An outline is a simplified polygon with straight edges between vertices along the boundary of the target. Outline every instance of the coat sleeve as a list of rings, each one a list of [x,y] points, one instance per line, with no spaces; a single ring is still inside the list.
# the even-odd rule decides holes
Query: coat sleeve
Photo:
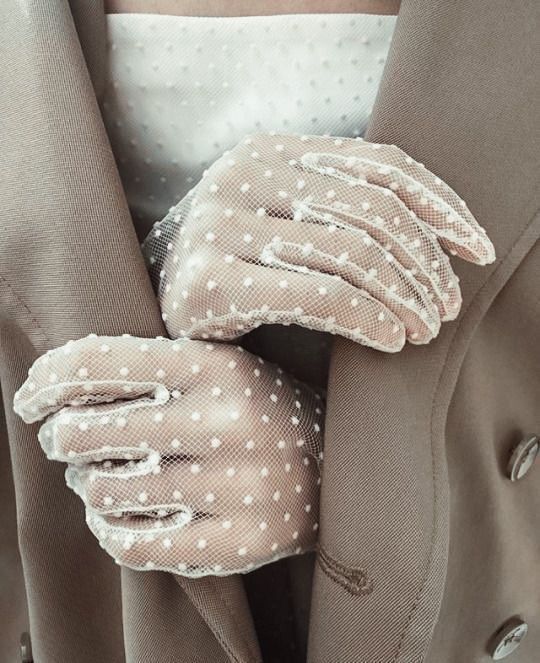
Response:
[[[0,157],[1,206],[0,283],[1,384],[5,404],[17,503],[20,551],[25,571],[34,653],[38,661],[89,661],[158,660],[176,660],[180,656],[196,659],[200,650],[208,652],[208,660],[227,661],[231,651],[238,661],[258,661],[258,648],[241,581],[238,577],[218,581],[191,582],[171,576],[166,582],[159,573],[145,576],[117,568],[88,533],[81,506],[65,487],[62,470],[47,462],[38,445],[36,426],[22,428],[12,412],[12,398],[35,358],[48,349],[93,332],[114,335],[125,333],[151,338],[164,333],[158,306],[145,267],[87,68],[95,59],[84,59],[70,8],[66,0],[25,3],[9,0],[0,7],[0,45],[2,62],[10,62],[0,73],[2,133]],[[101,40],[85,39],[86,48],[101,46]],[[80,11],[74,16],[88,21],[88,12]],[[78,24],[81,34],[88,25]],[[104,11],[97,1],[95,11]]]

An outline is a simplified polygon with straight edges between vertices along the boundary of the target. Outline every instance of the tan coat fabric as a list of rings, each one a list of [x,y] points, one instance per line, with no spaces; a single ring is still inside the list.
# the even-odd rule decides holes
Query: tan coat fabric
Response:
[[[540,59],[536,43],[540,11],[534,0],[510,8],[503,0],[404,0],[368,139],[397,144],[455,187],[493,240],[499,259],[486,269],[456,262],[465,300],[458,321],[447,323],[434,343],[389,356],[343,341],[336,342],[330,377],[321,524],[321,550],[314,568],[307,660],[314,663],[479,663],[490,660],[485,647],[494,630],[516,613],[527,620],[531,631],[511,661],[532,663],[540,650],[540,491],[538,462],[524,480],[512,484],[504,473],[509,452],[524,433],[540,430],[540,358],[539,143],[538,120]],[[47,349],[91,332],[153,336],[164,332],[96,101],[103,81],[103,13],[100,4],[60,0],[6,1],[0,7],[1,228],[0,261],[0,376],[12,465],[3,465],[2,491],[9,493],[12,473],[16,499],[19,546],[30,622],[21,607],[0,641],[0,659],[17,660],[16,630],[30,628],[36,663],[223,661],[254,663],[261,660],[287,662],[272,650],[271,622],[276,641],[286,630],[279,582],[288,577],[290,615],[297,619],[298,649],[287,660],[303,660],[302,639],[310,591],[309,559],[268,567],[247,577],[189,580],[162,573],[138,573],[116,567],[86,529],[81,503],[65,486],[62,468],[46,460],[36,439],[37,427],[24,425],[12,412],[11,400],[34,359]],[[20,607],[21,577],[7,526],[0,543],[7,585],[0,598]]]

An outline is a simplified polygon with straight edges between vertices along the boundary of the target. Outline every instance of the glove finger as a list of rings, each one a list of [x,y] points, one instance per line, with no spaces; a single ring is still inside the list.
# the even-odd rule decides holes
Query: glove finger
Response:
[[[231,261],[238,257],[245,261],[263,263],[274,254],[274,246],[281,242],[299,244],[338,256],[347,254],[359,269],[367,271],[380,267],[383,274],[400,270],[404,273],[396,284],[411,293],[405,296],[406,301],[413,297],[420,308],[438,325],[441,315],[446,319],[455,319],[461,304],[461,296],[457,278],[446,255],[431,232],[420,232],[416,226],[409,239],[398,235],[392,224],[385,223],[381,218],[372,220],[354,215],[328,205],[313,203],[296,203],[294,220],[270,216],[266,212],[254,214],[241,210],[225,222],[216,214],[208,212],[197,228],[188,233],[192,247],[205,245],[209,236],[216,256],[221,255],[221,260],[213,260],[217,277],[221,269],[221,262],[226,258]],[[189,284],[196,280],[191,262],[184,270],[176,265],[189,262],[189,252],[185,256],[178,246],[163,262],[162,277],[162,289],[168,287],[185,294]],[[338,264],[331,263],[319,271],[348,278]],[[206,282],[209,292],[217,282],[215,278]],[[395,266],[389,269],[388,261],[395,257]],[[197,265],[203,264],[203,258],[199,255]],[[440,313],[434,311],[435,305]]]
[[[445,183],[395,145],[374,144],[358,139],[313,136],[281,135],[272,133],[249,136],[232,151],[231,155],[217,161],[208,171],[209,179],[203,184],[205,192],[207,184],[229,200],[233,199],[241,207],[246,207],[246,201],[272,209],[275,215],[286,215],[288,202],[300,192],[311,191],[324,196],[325,180],[310,177],[311,172],[356,183],[360,181],[370,181],[393,192],[441,238],[441,242],[450,252],[470,261],[482,264],[493,262],[495,255],[493,245],[462,199]],[[296,169],[304,169],[297,176]]]
[[[270,435],[272,439],[303,440],[308,448],[317,456],[318,433],[322,426],[322,409],[316,407],[317,396],[311,389],[287,375],[278,367],[255,356],[238,346],[226,345],[216,346],[193,342],[193,346],[205,346],[200,364],[189,362],[190,386],[188,390],[171,389],[169,400],[162,401],[142,398],[106,404],[67,407],[48,418],[39,431],[39,439],[49,458],[77,464],[107,460],[158,460],[162,456],[182,456],[200,460],[210,453],[227,453],[253,439]],[[176,379],[169,368],[168,382],[173,384]]]
[[[122,466],[107,462],[79,467],[70,465],[66,473],[67,483],[91,509],[103,515],[147,515],[153,517],[162,517],[186,507],[195,514],[225,518],[239,511],[263,518],[272,495],[278,490],[284,502],[295,501],[301,492],[304,499],[312,502],[317,491],[318,468],[316,462],[297,449],[292,453],[283,454],[276,445],[275,450],[267,449],[262,456],[256,446],[244,450],[244,458],[237,456],[215,458],[211,455],[198,463],[183,461],[177,457],[163,459],[157,467],[140,467],[136,461]]]
[[[326,195],[322,195],[321,188],[304,200],[294,202],[295,218],[303,217],[306,210],[323,223],[327,214],[337,217],[349,225],[363,230],[379,243],[411,273],[415,280],[428,289],[444,320],[454,319],[458,313],[461,301],[457,278],[453,271],[449,258],[443,250],[433,231],[390,190],[367,182],[346,182],[335,178],[329,185],[326,177],[327,186]]]
[[[358,262],[352,259],[357,251],[328,252],[328,248],[324,251],[315,248],[311,245],[280,242],[272,246],[275,262],[283,266],[304,266],[314,273],[322,273],[327,272],[338,273],[343,280],[369,294],[391,311],[404,324],[407,341],[418,344],[428,343],[438,334],[440,327],[440,319],[437,311],[418,283],[404,271],[403,267],[389,256],[386,263],[371,260],[368,264],[378,266],[365,269],[358,266]],[[373,240],[366,248],[366,253],[375,253]]]
[[[99,541],[101,546],[121,564],[139,570],[164,570],[191,577],[210,575],[227,575],[248,571],[263,564],[294,554],[298,554],[313,547],[316,540],[318,525],[318,507],[308,511],[300,507],[286,511],[280,518],[273,521],[254,519],[246,515],[233,519],[229,518],[219,519],[211,518],[189,519],[189,515],[175,514],[159,519],[136,516],[126,516],[119,518],[100,515],[87,508],[87,523]]]
[[[440,238],[441,242],[451,253],[471,262],[483,265],[495,261],[494,248],[485,231],[476,220],[464,202],[448,185],[394,146],[368,144],[359,142],[348,146],[345,154],[309,152],[302,156],[301,163],[308,169],[353,183],[366,181],[392,192]]]
[[[260,419],[250,408],[254,387],[249,388],[250,398],[243,394],[234,400],[227,397],[221,398],[224,388],[218,386],[223,381],[215,381],[214,387],[180,396],[165,403],[142,398],[121,404],[67,408],[49,417],[39,430],[38,438],[49,459],[83,465],[89,462],[99,462],[103,460],[148,460],[154,466],[162,455],[186,456],[194,460],[203,457],[218,438],[223,445],[242,438],[250,439],[257,426],[262,427]],[[212,396],[212,390],[220,389],[219,396]],[[268,401],[268,407],[275,409],[275,404]]]
[[[220,258],[207,251],[201,258],[201,265],[192,287],[181,300],[174,289],[163,293],[161,303],[165,322],[171,335],[203,339],[211,338],[234,339],[263,324],[295,324],[312,329],[334,333],[383,351],[396,352],[403,347],[405,336],[403,324],[388,308],[364,291],[353,286],[336,276],[311,272],[305,268],[295,271],[250,264],[238,259],[229,264],[224,261],[217,277],[215,267]],[[208,297],[209,289],[212,297]]]
[[[454,318],[460,305],[459,288],[448,288],[445,301],[435,278],[437,272],[430,268],[432,291],[426,286],[381,243],[364,229],[348,225],[349,218],[332,215],[331,208],[319,208],[314,204],[304,206],[294,221],[270,216],[255,216],[249,212],[239,211],[226,225],[211,213],[206,215],[198,230],[188,234],[192,247],[204,245],[212,227],[212,252],[204,255],[198,250],[196,266],[186,255],[183,260],[174,260],[180,253],[174,252],[164,260],[161,278],[161,291],[170,291],[179,307],[200,277],[196,270],[203,269],[206,282],[199,284],[198,292],[203,308],[214,311],[215,290],[223,280],[223,256],[229,257],[229,265],[234,259],[288,268],[291,264],[296,267],[306,266],[310,271],[339,276],[356,287],[368,292],[391,310],[404,322],[409,340],[419,343],[429,342],[438,332],[440,327],[440,315],[435,302],[444,302],[445,313],[452,305]],[[448,261],[439,246],[435,243],[444,260]],[[177,268],[178,263],[186,264],[185,269]],[[443,262],[442,275],[447,278]],[[366,225],[371,230],[377,227]]]
[[[343,223],[356,229],[366,232],[400,263],[410,276],[422,287],[438,310],[440,319],[444,321],[455,319],[459,312],[462,300],[458,277],[453,270],[450,261],[433,234],[429,231],[419,229],[417,221],[409,215],[405,218],[396,216],[391,222],[386,218],[341,209],[337,206],[312,202],[303,206],[309,216],[319,219],[335,218],[335,223]],[[394,225],[394,229],[389,228]]]
[[[66,406],[96,403],[104,403],[147,396],[153,398],[158,402],[165,402],[168,397],[168,387],[179,387],[183,390],[188,386],[192,377],[192,365],[203,361],[208,350],[205,344],[171,340],[162,338],[150,339],[127,336],[115,337],[90,335],[50,351],[35,361],[29,372],[29,376],[15,395],[14,410],[28,423],[42,419]]]

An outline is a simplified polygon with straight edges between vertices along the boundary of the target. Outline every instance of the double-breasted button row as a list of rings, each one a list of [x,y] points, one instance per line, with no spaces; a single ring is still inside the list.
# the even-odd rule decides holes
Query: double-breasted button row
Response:
[[[519,617],[515,616],[507,620],[498,630],[492,638],[489,647],[492,659],[496,661],[504,659],[518,648],[528,632],[528,624]],[[540,450],[540,437],[534,434],[527,434],[521,440],[512,450],[507,463],[506,473],[508,478],[513,482],[520,480],[530,471]]]

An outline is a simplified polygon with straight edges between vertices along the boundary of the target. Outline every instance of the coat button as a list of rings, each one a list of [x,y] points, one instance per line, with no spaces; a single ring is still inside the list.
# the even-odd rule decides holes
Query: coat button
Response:
[[[532,434],[526,436],[514,449],[508,462],[507,471],[509,477],[511,481],[516,481],[524,477],[531,468],[539,451],[540,445],[540,438]]]
[[[26,632],[22,632],[20,640],[20,645],[21,663],[33,663],[33,658],[32,653],[30,635]]]
[[[493,660],[500,660],[505,658],[517,649],[528,631],[528,627],[526,623],[517,617],[514,617],[507,621],[494,636],[490,651]]]

